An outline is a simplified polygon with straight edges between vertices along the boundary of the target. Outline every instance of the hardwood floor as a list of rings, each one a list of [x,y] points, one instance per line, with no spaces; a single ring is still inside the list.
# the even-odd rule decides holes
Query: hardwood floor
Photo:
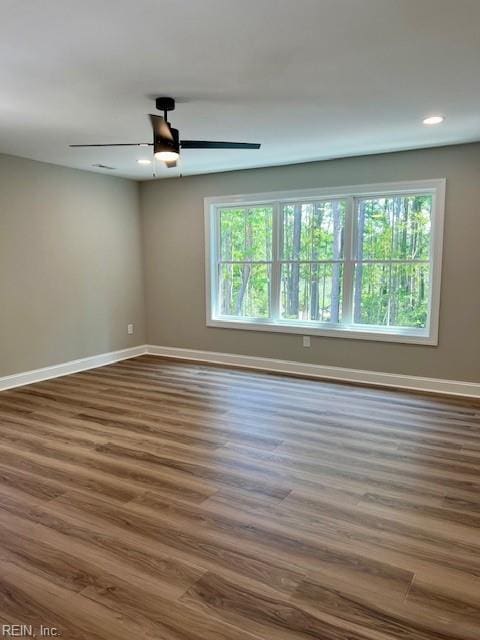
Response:
[[[480,403],[432,397],[182,363],[144,356],[117,364],[0,393],[0,623],[54,627],[67,639],[97,640],[292,640],[306,638],[324,640],[443,640],[480,638]]]

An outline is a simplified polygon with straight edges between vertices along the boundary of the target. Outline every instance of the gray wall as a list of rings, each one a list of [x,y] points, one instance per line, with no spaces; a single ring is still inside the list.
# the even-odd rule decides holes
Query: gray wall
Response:
[[[140,189],[143,223],[148,342],[152,344],[262,356],[344,367],[470,381],[480,381],[480,143],[440,148],[344,159],[298,165],[197,176],[142,183]],[[447,177],[447,193],[439,343],[438,347],[388,343],[338,338],[312,337],[310,349],[302,348],[302,336],[205,327],[205,308],[203,197],[210,196],[280,190]]]
[[[138,185],[133,182],[8,156],[0,156],[0,376],[12,374],[140,344],[145,343],[143,274]],[[135,335],[127,336],[127,325],[135,322]]]
[[[144,343],[263,356],[337,366],[470,381],[480,381],[480,249],[480,143],[434,149],[148,182],[140,184],[140,210],[137,184],[131,181],[0,155],[0,376],[7,375]],[[447,198],[439,346],[434,347],[331,338],[312,337],[311,349],[303,349],[301,336],[214,328],[205,326],[203,197],[215,195],[440,177],[447,177]],[[128,337],[125,325],[135,323],[135,334]],[[148,303],[144,330],[144,299]],[[143,219],[143,255],[140,212]]]

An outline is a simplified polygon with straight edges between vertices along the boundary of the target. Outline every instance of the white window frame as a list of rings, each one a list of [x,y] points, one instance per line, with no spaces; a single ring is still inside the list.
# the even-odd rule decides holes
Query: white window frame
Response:
[[[312,189],[211,197],[204,198],[205,228],[206,316],[206,325],[212,327],[333,337],[416,344],[438,345],[438,338],[446,180],[446,178],[436,179]],[[386,327],[348,323],[334,324],[317,321],[280,320],[278,313],[267,319],[229,317],[217,315],[219,223],[218,209],[227,207],[269,204],[273,206],[272,231],[272,295],[271,304],[273,309],[278,309],[278,283],[280,263],[278,259],[279,209],[281,203],[336,199],[346,200],[344,248],[345,282],[352,278],[354,265],[355,200],[368,197],[432,194],[432,208],[430,250],[430,271],[431,281],[428,315],[426,328]],[[343,302],[347,304],[347,315],[352,306],[351,297],[352,287],[345,287]]]

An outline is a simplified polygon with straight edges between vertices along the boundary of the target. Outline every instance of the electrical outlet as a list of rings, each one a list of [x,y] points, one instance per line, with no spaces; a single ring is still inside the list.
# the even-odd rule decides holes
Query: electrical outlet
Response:
[[[128,324],[127,327],[127,331],[128,335],[130,335],[134,334],[134,324]]]
[[[311,343],[310,336],[303,336],[303,347],[310,347],[311,345]]]

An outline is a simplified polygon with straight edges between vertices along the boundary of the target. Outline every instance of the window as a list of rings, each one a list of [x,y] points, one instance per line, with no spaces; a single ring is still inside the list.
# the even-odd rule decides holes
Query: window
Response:
[[[219,228],[218,291],[219,315],[240,318],[269,318],[271,314],[270,295],[272,264],[272,226],[273,208],[269,205],[237,208],[219,208],[218,213]]]
[[[433,344],[437,342],[445,180],[431,180],[419,182],[264,194],[205,199],[207,264],[207,325],[213,326]]]

